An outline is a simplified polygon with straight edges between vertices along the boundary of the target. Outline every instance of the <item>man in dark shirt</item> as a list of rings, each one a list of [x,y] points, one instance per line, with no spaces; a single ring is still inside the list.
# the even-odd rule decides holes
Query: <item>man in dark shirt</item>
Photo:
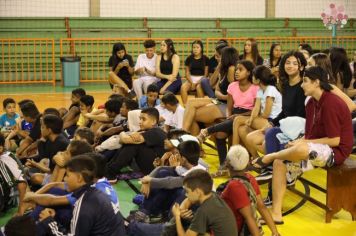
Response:
[[[111,161],[107,165],[107,178],[112,181],[115,181],[117,176],[122,168],[128,165],[135,159],[138,166],[142,172],[146,175],[150,173],[154,169],[153,162],[156,157],[161,157],[164,153],[164,140],[166,139],[166,135],[163,130],[158,127],[157,125],[159,121],[159,111],[155,108],[147,108],[142,110],[140,117],[140,126],[141,130],[139,132],[135,132],[128,134],[124,132],[120,133],[120,141],[123,145],[117,152]]]

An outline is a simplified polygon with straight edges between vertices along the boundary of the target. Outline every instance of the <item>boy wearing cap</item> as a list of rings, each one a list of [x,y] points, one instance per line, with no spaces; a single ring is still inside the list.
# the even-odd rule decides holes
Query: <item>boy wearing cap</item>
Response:
[[[200,147],[197,141],[185,141],[179,144],[177,148],[177,153],[170,153],[170,163],[174,165],[171,167],[158,167],[150,173],[150,175],[143,177],[141,180],[142,185],[141,190],[146,197],[143,203],[140,207],[140,212],[136,213],[135,219],[139,221],[148,221],[147,215],[151,214],[156,215],[163,213],[167,213],[174,202],[180,202],[184,199],[183,184],[183,178],[192,171],[198,169],[206,170],[206,168],[198,163],[200,152]]]
[[[272,235],[279,235],[277,229],[269,212],[263,203],[258,184],[254,177],[248,173],[244,172],[249,162],[249,155],[246,149],[240,145],[236,145],[231,147],[227,155],[226,165],[232,178],[225,186],[226,186],[221,195],[222,199],[226,202],[234,214],[239,233],[249,231],[251,235],[261,235],[262,229],[258,222],[256,211],[257,209],[273,233]]]

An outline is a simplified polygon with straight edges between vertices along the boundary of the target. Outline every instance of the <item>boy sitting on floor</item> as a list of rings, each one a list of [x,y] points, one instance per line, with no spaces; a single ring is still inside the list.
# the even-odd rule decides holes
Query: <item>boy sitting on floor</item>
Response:
[[[140,117],[140,126],[141,130],[138,132],[133,132],[129,134],[122,132],[120,134],[120,141],[123,145],[116,153],[112,160],[107,164],[107,176],[109,180],[116,180],[117,175],[123,167],[130,165],[130,164],[134,158],[140,170],[145,174],[149,174],[154,169],[153,162],[155,158],[163,155],[164,151],[164,140],[166,139],[166,135],[163,130],[157,127],[159,119],[159,112],[154,108],[147,108],[142,110]]]

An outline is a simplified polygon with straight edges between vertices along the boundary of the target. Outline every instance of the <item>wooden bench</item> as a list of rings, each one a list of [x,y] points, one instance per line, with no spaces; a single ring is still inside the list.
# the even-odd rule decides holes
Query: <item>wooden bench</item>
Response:
[[[326,168],[327,174],[327,185],[325,189],[314,183],[302,177],[299,178],[299,180],[320,191],[326,193],[326,204],[325,204],[298,190],[294,186],[287,189],[316,205],[322,208],[326,211],[325,222],[330,223],[334,214],[338,212],[342,209],[350,212],[352,216],[352,220],[355,221],[356,219],[356,161],[351,158],[347,158],[342,165],[330,168]]]

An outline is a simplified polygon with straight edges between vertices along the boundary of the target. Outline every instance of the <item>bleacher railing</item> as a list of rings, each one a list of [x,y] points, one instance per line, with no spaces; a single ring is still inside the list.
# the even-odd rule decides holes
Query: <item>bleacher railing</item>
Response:
[[[46,83],[51,83],[54,87],[56,82],[55,69],[55,46],[53,39],[39,38],[30,38],[26,39],[0,39],[1,56],[0,71],[0,84],[23,84]]]
[[[81,75],[80,82],[92,82],[107,81],[110,68],[108,64],[109,57],[112,55],[112,48],[114,43],[120,42],[124,44],[127,52],[129,54],[136,60],[139,54],[144,53],[143,42],[149,38],[68,38],[68,39],[60,39],[60,53],[61,57],[66,56],[77,56],[81,57]],[[172,38],[175,49],[180,57],[180,69],[184,69],[184,61],[191,51],[191,43],[198,38]],[[160,52],[160,44],[165,38],[150,38],[156,42],[156,51]]]
[[[114,43],[121,42],[125,45],[127,52],[136,60],[138,55],[144,52],[143,42],[149,38],[70,38],[60,39],[59,48],[55,46],[55,41],[52,39],[29,38],[31,39],[0,39],[1,56],[0,67],[0,84],[7,84],[14,83],[18,84],[35,83],[51,83],[55,85],[56,81],[61,80],[60,74],[61,69],[59,61],[60,56],[81,56],[81,82],[100,82],[107,81],[110,68],[108,64],[108,60],[112,53],[112,47]],[[356,36],[341,36],[336,38],[328,37],[256,37],[261,56],[265,58],[269,56],[270,45],[274,42],[281,43],[283,53],[297,48],[300,43],[309,43],[315,49],[326,49],[333,45],[339,46],[345,48],[350,57],[356,49]],[[180,58],[180,72],[184,74],[184,61],[191,52],[191,43],[199,38],[171,38],[174,42],[175,48]],[[221,38],[208,38],[204,40],[204,53],[209,57],[214,55],[215,44]],[[226,38],[230,45],[236,47],[241,55],[242,53],[244,44],[247,38]],[[160,44],[165,38],[150,38],[156,41],[156,51],[160,52]]]

